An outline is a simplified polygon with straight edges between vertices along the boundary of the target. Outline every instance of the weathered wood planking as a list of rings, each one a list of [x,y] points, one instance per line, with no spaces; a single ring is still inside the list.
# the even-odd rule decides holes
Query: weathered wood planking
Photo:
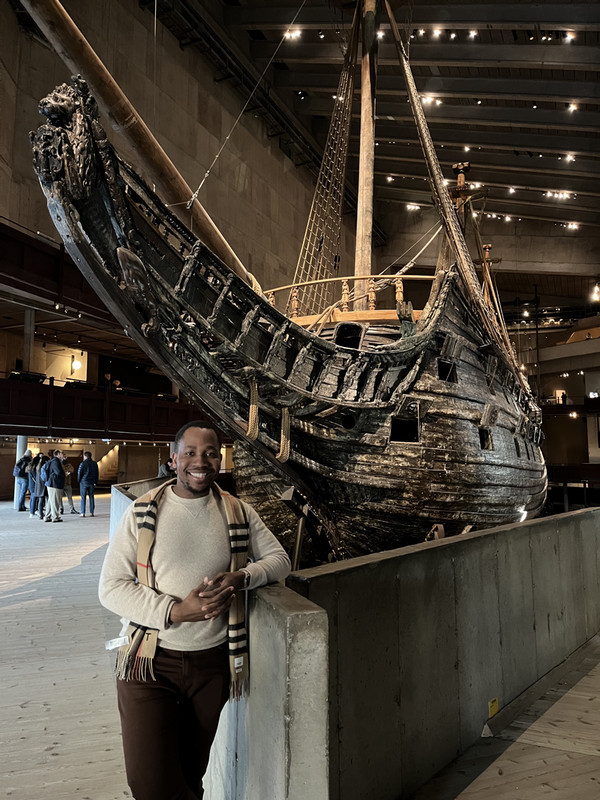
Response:
[[[119,627],[118,619],[101,608],[97,598],[97,585],[109,529],[109,496],[99,496],[94,519],[66,514],[62,524],[43,523],[25,513],[15,512],[10,502],[0,502],[0,615],[3,645],[0,651],[1,692],[0,697],[0,797],[15,800],[64,800],[77,797],[83,800],[121,800],[130,796],[125,779],[112,662],[104,647],[105,639],[114,637]]]

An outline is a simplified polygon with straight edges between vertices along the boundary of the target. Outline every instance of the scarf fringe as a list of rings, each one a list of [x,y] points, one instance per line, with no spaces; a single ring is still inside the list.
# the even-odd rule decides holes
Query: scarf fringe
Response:
[[[157,630],[131,624],[126,631],[131,642],[119,648],[115,668],[116,677],[125,681],[134,680],[147,681],[148,679],[155,680],[153,668],[153,661],[156,651],[158,636]]]

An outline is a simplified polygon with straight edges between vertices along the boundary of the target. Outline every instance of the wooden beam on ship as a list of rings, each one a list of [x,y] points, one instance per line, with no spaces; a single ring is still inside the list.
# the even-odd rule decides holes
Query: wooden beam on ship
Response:
[[[372,246],[375,133],[375,97],[377,46],[376,25],[376,0],[364,0],[362,12],[362,52],[361,75],[361,131],[359,161],[359,177],[357,213],[355,261],[355,275],[369,276],[371,272]],[[367,281],[355,285],[356,296],[367,293]],[[363,299],[354,303],[354,310],[367,310],[367,300]]]
[[[181,209],[192,197],[193,193],[170,159],[95,52],[58,0],[23,0],[23,5],[68,68],[74,73],[81,73],[115,129],[123,135],[159,186],[165,201]],[[189,210],[198,236],[234,273],[252,286],[253,280],[199,201],[195,197]]]

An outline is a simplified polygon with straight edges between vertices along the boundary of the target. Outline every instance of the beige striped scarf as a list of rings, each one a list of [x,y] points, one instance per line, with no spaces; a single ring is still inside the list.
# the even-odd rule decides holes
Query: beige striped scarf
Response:
[[[116,666],[116,676],[122,680],[146,680],[148,676],[154,681],[153,662],[158,640],[158,630],[131,623],[126,631],[130,642],[119,648]],[[229,610],[228,635],[230,674],[230,698],[238,700],[248,690],[249,664],[248,640],[245,619],[245,605],[246,593],[236,593]],[[158,507],[163,491],[169,486],[174,484],[177,480],[170,480],[134,501],[134,506],[138,529],[137,576],[139,583],[155,589],[154,573],[151,562],[151,552],[155,538]],[[243,504],[236,498],[213,484],[212,488],[219,500],[223,502],[227,520],[231,554],[230,571],[236,571],[246,566],[248,560],[249,524]]]

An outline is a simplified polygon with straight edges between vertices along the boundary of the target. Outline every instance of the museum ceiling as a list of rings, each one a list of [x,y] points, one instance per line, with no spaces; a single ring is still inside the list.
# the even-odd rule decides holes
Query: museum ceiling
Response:
[[[394,4],[397,25],[410,44],[410,61],[445,176],[452,180],[452,164],[470,161],[469,183],[480,184],[490,227],[507,219],[554,223],[567,234],[596,237],[600,226],[598,177],[600,173],[600,4],[596,2],[538,2],[533,4],[498,2],[436,2],[417,0]],[[212,62],[216,81],[228,81],[248,102],[246,113],[262,118],[269,134],[298,167],[317,172],[352,19],[354,3],[307,0],[288,3],[277,0],[139,0],[139,6],[156,17],[178,40],[182,48],[197,48]],[[432,202],[388,23],[382,18],[380,26],[375,176],[375,204],[378,236],[385,238],[383,222],[389,210],[412,203],[426,210]],[[535,274],[514,275],[498,273],[503,296],[530,300],[536,291],[585,312],[591,277]],[[115,330],[79,330],[80,322],[73,320],[67,337],[89,335],[90,340],[107,338],[96,346],[102,352],[133,345]],[[357,190],[359,90],[354,103],[347,200],[351,206]],[[0,328],[17,328],[23,312],[2,301],[0,308]],[[50,310],[47,326],[51,336],[71,324]],[[16,0],[10,0],[24,25],[27,17]]]
[[[453,163],[470,161],[469,179],[487,191],[487,211],[498,215],[551,221],[561,225],[599,226],[600,122],[600,5],[595,2],[451,2],[414,1],[394,4],[397,24],[409,42],[411,65],[444,172],[451,179]],[[183,46],[210,50],[216,80],[229,81],[246,96],[259,83],[246,112],[263,116],[270,132],[298,164],[317,164],[328,127],[355,3],[316,1],[289,3],[260,0],[157,0],[157,16]],[[377,202],[432,204],[389,24],[382,14],[379,29],[375,183]],[[358,158],[359,80],[356,81],[349,181],[355,187]],[[140,5],[154,14],[155,0],[141,0]]]

